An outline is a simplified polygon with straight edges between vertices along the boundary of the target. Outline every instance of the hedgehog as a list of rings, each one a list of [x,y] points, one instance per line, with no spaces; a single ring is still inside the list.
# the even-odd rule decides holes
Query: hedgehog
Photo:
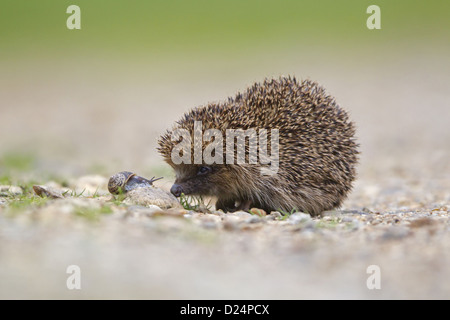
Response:
[[[299,81],[294,77],[289,76],[263,80],[254,84],[225,101],[210,103],[190,110],[172,128],[161,135],[158,141],[158,150],[165,160],[175,170],[176,180],[169,191],[178,198],[181,194],[190,195],[210,196],[216,198],[216,209],[230,212],[257,207],[269,212],[273,211],[286,212],[302,211],[313,215],[320,215],[324,211],[339,208],[351,190],[356,174],[359,152],[355,136],[355,124],[349,120],[348,115],[318,83],[308,79]],[[250,139],[250,135],[244,138],[245,148],[238,150],[236,145],[227,150],[223,144],[217,143],[213,153],[214,159],[228,159],[233,161],[224,162],[198,157],[201,153],[211,149],[211,144],[221,139],[220,135],[204,139],[204,135],[210,128],[222,134],[226,142],[225,136],[230,130],[255,133],[267,139],[266,144],[261,144],[261,140]],[[265,174],[263,169],[269,169],[269,164],[264,153],[252,158],[248,154],[256,140],[261,145],[276,151],[276,170]],[[244,156],[240,163],[235,161],[243,152]],[[173,157],[183,155],[185,162]],[[231,150],[232,156],[226,158]],[[200,129],[199,135],[194,131]]]

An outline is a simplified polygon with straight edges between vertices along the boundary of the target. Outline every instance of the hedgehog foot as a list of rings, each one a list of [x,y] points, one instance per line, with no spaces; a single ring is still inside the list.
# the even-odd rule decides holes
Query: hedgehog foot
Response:
[[[250,200],[242,200],[238,206],[236,207],[235,211],[249,211],[252,204],[252,201]]]
[[[229,199],[225,200],[223,199],[219,199],[216,203],[216,210],[222,210],[225,212],[245,211],[249,211],[252,203],[251,200],[244,200],[240,201],[238,205],[236,206],[235,200],[231,200]]]
[[[235,202],[234,200],[222,199],[218,199],[215,206],[216,206],[216,210],[222,210],[225,212],[232,212],[236,210],[235,206]]]

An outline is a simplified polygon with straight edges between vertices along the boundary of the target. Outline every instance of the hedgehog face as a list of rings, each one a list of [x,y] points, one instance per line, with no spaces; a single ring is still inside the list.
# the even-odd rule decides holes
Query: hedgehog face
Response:
[[[182,164],[173,166],[176,174],[176,178],[175,182],[171,188],[170,192],[178,198],[183,193],[186,195],[206,195],[213,196],[221,193],[221,184],[222,176],[224,173],[224,166],[218,165],[214,165],[210,166],[206,165],[199,165]]]

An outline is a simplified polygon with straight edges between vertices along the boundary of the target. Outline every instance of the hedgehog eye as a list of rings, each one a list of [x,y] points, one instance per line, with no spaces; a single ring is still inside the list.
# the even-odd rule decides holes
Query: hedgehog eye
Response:
[[[204,175],[210,173],[212,170],[212,168],[207,166],[203,166],[198,169],[197,175]]]

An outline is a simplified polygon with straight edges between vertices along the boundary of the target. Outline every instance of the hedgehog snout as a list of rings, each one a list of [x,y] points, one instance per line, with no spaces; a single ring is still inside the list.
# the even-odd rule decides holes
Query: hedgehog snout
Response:
[[[170,190],[171,193],[176,197],[180,197],[181,195],[182,192],[183,194],[183,189],[181,185],[177,184],[173,184]]]

